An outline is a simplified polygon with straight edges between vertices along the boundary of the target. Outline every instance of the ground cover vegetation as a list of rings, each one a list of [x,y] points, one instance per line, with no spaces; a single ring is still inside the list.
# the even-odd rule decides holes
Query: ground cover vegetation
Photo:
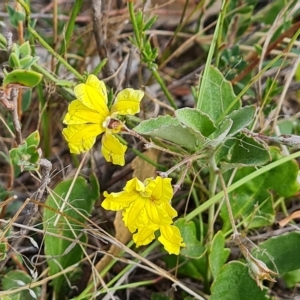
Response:
[[[299,113],[300,85],[300,5],[298,1],[215,0],[139,1],[93,1],[74,0],[33,1],[17,0],[0,4],[0,288],[0,299],[74,299],[197,299],[226,300],[297,299],[300,295],[299,173],[300,139]]]

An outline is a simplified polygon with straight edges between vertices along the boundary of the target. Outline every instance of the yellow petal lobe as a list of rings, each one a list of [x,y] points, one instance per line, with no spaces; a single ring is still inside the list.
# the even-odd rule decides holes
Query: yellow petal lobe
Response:
[[[131,204],[123,213],[123,220],[126,227],[128,227],[129,231],[133,233],[138,228],[145,225],[145,220],[147,225],[147,218],[145,219],[145,212],[144,210],[145,202],[143,198],[139,197],[137,200],[132,203]]]
[[[96,111],[91,109],[84,105],[78,100],[74,100],[69,104],[68,111],[63,121],[63,123],[68,125],[81,124],[91,123],[96,124],[100,124],[102,128],[102,132],[106,131],[104,130],[106,129],[102,126],[103,120],[104,122],[103,116]]]
[[[173,254],[178,255],[180,251],[180,247],[186,247],[185,243],[183,243],[183,239],[181,236],[180,230],[175,226],[161,226],[160,229],[161,235],[158,239],[164,246],[165,250],[170,254]]]
[[[151,194],[151,199],[155,200],[157,204],[163,203],[164,202],[168,202],[172,199],[173,195],[173,189],[171,183],[171,178],[163,178],[159,176],[158,176],[153,180],[152,180],[147,184],[146,191],[147,193]]]
[[[111,115],[126,115],[128,114],[133,115],[139,112],[140,110],[140,103],[145,93],[139,90],[135,90],[131,88],[127,88],[118,93],[118,94],[112,107],[111,108]]]
[[[110,194],[105,191],[103,195],[104,195],[105,199],[104,200],[101,204],[101,206],[107,210],[118,211],[116,210],[121,210],[125,208],[129,207],[130,203],[135,201],[139,196],[138,194],[132,193],[128,193],[124,191],[116,193],[112,193]]]
[[[96,136],[100,134],[102,131],[100,124],[82,124],[78,125],[69,125],[67,128],[63,129],[62,133],[68,143],[69,148],[71,153],[75,153],[77,154],[85,152],[91,149],[94,144],[96,140]]]
[[[88,76],[86,83],[79,84],[74,88],[74,92],[77,98],[81,103],[89,108],[98,112],[102,116],[103,120],[109,113],[107,105],[107,93],[106,88],[104,82],[99,80],[96,76],[92,74]]]
[[[144,228],[139,229],[137,233],[133,235],[133,239],[136,244],[137,247],[144,245],[146,245],[150,243],[155,237],[154,232],[153,230],[150,230],[146,227],[142,227]]]
[[[118,165],[124,166],[125,164],[125,154],[127,147],[120,142],[113,134],[105,133],[102,138],[102,144],[101,151],[106,161],[111,162]]]

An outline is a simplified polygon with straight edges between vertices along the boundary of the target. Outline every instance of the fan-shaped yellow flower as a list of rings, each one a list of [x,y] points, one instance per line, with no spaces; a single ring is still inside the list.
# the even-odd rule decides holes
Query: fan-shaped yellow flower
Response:
[[[106,160],[115,164],[125,165],[124,155],[127,147],[121,143],[115,135],[121,130],[123,123],[117,119],[117,115],[125,115],[129,114],[133,115],[139,112],[140,102],[145,94],[141,91],[128,88],[119,92],[110,110],[107,105],[107,93],[105,84],[94,75],[89,75],[86,82],[79,84],[73,89],[77,99],[72,101],[68,108],[68,112],[62,122],[68,126],[62,132],[69,145],[70,152],[78,154],[91,149],[95,142],[97,136],[104,132],[101,151]]]
[[[109,194],[105,190],[104,195],[105,199],[102,203],[102,207],[108,210],[123,210],[123,221],[133,235],[133,239],[137,246],[146,245],[150,243],[155,237],[154,232],[160,230],[161,235],[158,239],[164,246],[165,250],[172,254],[179,254],[180,248],[185,246],[179,230],[176,226],[172,225],[173,221],[172,219],[178,215],[175,209],[171,206],[170,201],[173,195],[173,190],[171,184],[171,179],[167,178],[158,177],[154,179],[150,178],[146,179],[144,183],[135,178],[127,182],[122,192]]]

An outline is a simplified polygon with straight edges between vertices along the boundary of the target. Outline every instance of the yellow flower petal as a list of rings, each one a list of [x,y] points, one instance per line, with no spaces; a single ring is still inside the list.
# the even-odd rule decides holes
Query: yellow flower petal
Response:
[[[183,243],[183,239],[181,236],[180,230],[175,226],[161,226],[160,229],[161,235],[158,239],[164,246],[165,250],[170,254],[173,254],[178,255],[180,251],[180,247],[186,247],[185,243]]]
[[[110,194],[105,191],[103,195],[104,195],[105,199],[102,203],[101,206],[107,210],[111,210],[115,211],[120,210],[126,208],[130,205],[130,203],[136,200],[139,196],[138,194],[134,193],[129,193],[122,191],[123,192],[114,193],[110,193]]]
[[[159,206],[161,205],[157,205],[150,200],[149,200],[145,202],[145,211],[146,211],[149,222],[159,225],[161,225],[163,226],[172,224],[172,220],[166,211],[162,209],[163,208]]]
[[[135,90],[131,88],[127,88],[118,93],[114,103],[111,108],[111,115],[126,115],[128,114],[133,115],[139,112],[140,110],[140,103],[145,93],[139,90]]]
[[[135,232],[137,228],[145,225],[143,220],[145,220],[145,218],[142,217],[145,216],[144,208],[146,200],[141,197],[140,197],[135,200],[137,201],[132,202],[129,207],[124,210],[123,215],[123,220],[126,227],[128,228],[130,232]],[[146,224],[148,220],[146,217],[146,219]]]
[[[163,202],[165,203],[161,203],[160,206],[166,211],[170,218],[172,218],[172,219],[178,215],[178,213],[172,206],[170,202]]]
[[[84,124],[89,123],[100,124],[102,128],[102,132],[106,131],[102,124],[105,119],[105,116],[102,115],[96,111],[91,109],[88,107],[84,105],[78,100],[74,100],[69,104],[68,111],[63,121],[63,123],[68,125],[77,124]]]
[[[107,104],[107,93],[106,88],[104,82],[99,80],[95,75],[89,75],[87,79],[86,83],[82,83],[75,86],[74,91],[77,98],[81,103],[91,109],[95,110],[102,116],[103,120],[109,115]]]
[[[79,125],[70,125],[62,131],[63,134],[68,143],[69,148],[71,153],[75,153],[77,154],[85,152],[91,149],[94,144],[96,140],[96,136],[100,134],[102,131],[100,124],[81,124]]]
[[[154,232],[156,230],[151,230],[146,227],[142,227],[144,228],[139,229],[137,233],[133,235],[133,239],[136,244],[137,248],[138,247],[142,245],[146,245],[150,243],[155,237]]]
[[[113,134],[105,133],[102,138],[102,146],[101,151],[104,157],[108,162],[113,162],[111,163],[119,165],[123,166],[125,163],[125,159],[124,157],[127,147],[120,142]]]
[[[172,199],[173,195],[173,189],[171,183],[171,178],[163,178],[159,176],[158,176],[153,180],[152,180],[147,184],[146,188],[146,192],[150,194],[152,200],[155,200],[156,204],[159,204],[164,202],[168,202]]]
[[[139,180],[135,177],[127,182],[124,188],[124,191],[131,192],[133,191],[142,192],[145,190],[145,185]]]

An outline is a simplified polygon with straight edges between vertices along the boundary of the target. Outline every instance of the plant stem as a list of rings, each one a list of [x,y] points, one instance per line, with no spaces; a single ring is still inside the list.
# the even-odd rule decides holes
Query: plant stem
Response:
[[[136,20],[134,9],[133,1],[128,1],[128,5],[129,13],[133,28],[134,34],[136,41],[136,42],[138,46],[140,50],[141,48],[141,37],[140,33]]]
[[[217,182],[218,178],[217,173],[219,169],[218,168],[216,164],[214,153],[211,158],[209,160],[210,171],[209,182],[209,197],[211,198],[215,195],[216,191]],[[214,234],[214,222],[215,208],[215,204],[212,204],[209,209],[208,214],[208,222],[209,226],[208,231],[208,238],[209,242],[211,242],[213,238]]]
[[[171,106],[175,109],[177,109],[177,105],[176,105],[174,100],[172,96],[166,86],[158,71],[157,72],[157,68],[148,66],[148,67],[152,73],[152,74],[159,84],[164,93],[168,100]]]
[[[64,55],[64,54],[67,50],[73,33],[74,31],[74,27],[76,19],[77,16],[82,6],[83,2],[83,0],[76,0],[73,6],[71,13],[70,18],[68,22],[64,37],[64,42],[62,42],[61,47],[59,53],[60,55]],[[59,60],[56,66],[56,72],[54,73],[58,74],[60,66],[60,62]]]
[[[228,195],[227,188],[222,174],[219,170],[219,176],[223,191],[224,191],[224,197],[228,212],[228,214],[231,225],[233,231],[233,235],[234,237],[239,235],[238,231],[236,227],[234,217],[231,206],[230,201]]]
[[[221,10],[220,15],[220,26],[218,31],[218,35],[216,43],[216,49],[217,47],[216,56],[216,60],[215,65],[218,66],[219,64],[220,57],[220,53],[219,49],[221,49],[222,45],[222,36],[224,21],[226,14],[227,9],[229,2],[230,1],[226,0],[222,3],[224,4]]]
[[[300,156],[300,151],[297,152],[292,154],[291,154],[271,163],[257,170],[241,179],[228,187],[227,190],[228,193],[233,191],[241,186],[247,182],[277,167],[286,162],[296,158]],[[223,196],[224,198],[224,191],[223,191],[219,193],[218,193],[198,207],[186,216],[185,219],[187,221],[191,221],[194,217],[203,212],[207,210],[212,204],[217,203]]]

